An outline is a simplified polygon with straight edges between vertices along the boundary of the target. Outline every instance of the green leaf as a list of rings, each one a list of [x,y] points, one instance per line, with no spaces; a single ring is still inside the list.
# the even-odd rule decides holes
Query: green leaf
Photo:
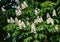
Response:
[[[39,40],[35,40],[32,42],[41,42]]]
[[[33,38],[31,36],[29,37],[25,39],[24,38],[24,42],[31,42],[29,41]]]
[[[14,37],[18,37],[19,33],[19,31],[15,31],[12,35]]]
[[[47,38],[45,34],[39,34],[39,39],[42,39]]]

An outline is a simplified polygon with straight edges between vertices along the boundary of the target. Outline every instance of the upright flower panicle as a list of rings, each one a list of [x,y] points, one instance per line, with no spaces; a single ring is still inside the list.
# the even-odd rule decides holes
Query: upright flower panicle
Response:
[[[38,13],[38,12],[35,8],[35,13],[33,14],[37,15]]]
[[[15,10],[16,16],[20,16],[22,12],[20,11],[22,10]]]
[[[31,33],[36,33],[35,26],[35,24],[33,22],[31,25]]]
[[[10,19],[7,19],[7,22],[10,23],[11,23]]]
[[[30,24],[28,20],[27,22],[27,26],[31,25]]]
[[[43,22],[43,18],[41,17],[36,19],[35,18],[34,23],[39,23]]]
[[[1,9],[3,12],[7,10],[6,9],[5,10],[3,6]]]
[[[28,17],[25,19],[30,20],[30,18]]]
[[[26,27],[23,21],[21,23],[23,27]]]
[[[43,22],[43,18],[41,16],[38,20],[39,23]]]
[[[8,18],[7,21],[9,23],[14,23],[15,22],[13,18],[11,16],[9,20]]]
[[[19,20],[18,23],[19,28],[22,29],[21,20]]]
[[[17,6],[15,11],[16,15],[16,16],[20,16],[22,12],[21,10],[23,10],[19,7],[21,6]]]
[[[11,16],[10,19],[11,23],[14,23],[14,20]]]
[[[58,25],[56,25],[55,28],[56,31],[58,31]]]
[[[50,16],[48,12],[47,14],[47,18],[50,18]]]
[[[50,24],[50,22],[53,26],[54,22],[54,21],[51,17],[47,19],[47,24]]]
[[[17,10],[22,10],[20,6],[17,6]]]
[[[23,21],[19,20],[19,24],[18,22],[19,26],[20,30],[21,29],[25,27],[26,27]]]
[[[18,25],[18,21],[19,22],[17,17],[15,17],[15,24]]]
[[[34,14],[37,15],[38,15],[39,11],[38,7],[37,9],[36,7]]]
[[[22,5],[22,9],[26,9],[24,8],[28,7],[27,3],[24,1]]]
[[[53,15],[51,16],[58,16],[56,14],[56,10],[54,8],[53,11]]]
[[[27,7],[29,6],[27,4],[24,0],[23,4]]]

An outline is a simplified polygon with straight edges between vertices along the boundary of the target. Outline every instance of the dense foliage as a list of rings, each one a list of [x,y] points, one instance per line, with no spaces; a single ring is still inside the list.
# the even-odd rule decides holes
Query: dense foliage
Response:
[[[17,0],[19,1],[13,0],[1,0],[0,3],[0,41],[3,42],[60,42],[60,0]]]

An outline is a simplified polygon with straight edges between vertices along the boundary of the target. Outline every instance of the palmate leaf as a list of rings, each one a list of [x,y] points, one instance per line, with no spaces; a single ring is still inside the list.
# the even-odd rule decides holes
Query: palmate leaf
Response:
[[[25,31],[30,31],[31,30],[30,26],[28,26],[22,29]]]
[[[28,36],[30,32],[26,32],[25,35]]]
[[[47,38],[47,36],[46,35],[41,33],[40,35],[39,33],[39,39],[42,39],[40,40]]]
[[[15,10],[13,9],[9,9],[4,13],[8,16],[6,17],[14,17],[15,15]]]
[[[35,40],[32,42],[41,42],[39,40]]]
[[[50,25],[49,25],[48,24],[47,29],[49,33],[54,33],[54,29],[55,31],[54,26]]]
[[[18,37],[20,32],[19,31],[15,31],[12,35],[14,37]]]
[[[24,38],[24,42],[31,42],[29,41],[33,38],[31,36],[29,37],[25,39]]]
[[[12,33],[16,30],[19,30],[19,27],[15,24],[9,24],[2,29],[5,30],[7,32]]]
[[[38,26],[40,27],[36,27],[36,31],[39,32],[40,32],[45,29],[44,28],[43,26]]]
[[[40,5],[42,6],[40,7],[45,8],[50,7],[50,8],[56,5],[56,3],[50,1],[46,1]]]

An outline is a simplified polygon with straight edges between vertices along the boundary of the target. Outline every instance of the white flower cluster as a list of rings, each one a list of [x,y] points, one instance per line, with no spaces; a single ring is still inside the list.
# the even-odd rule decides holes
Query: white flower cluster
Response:
[[[17,10],[15,10],[16,16],[20,16],[22,13],[22,11],[21,10],[26,8],[27,7],[28,7],[27,3],[24,1],[22,4],[22,8],[19,6],[16,7]]]
[[[47,14],[47,18],[50,18],[50,16],[48,12]]]
[[[47,13],[47,24],[51,24],[50,23],[53,25],[54,24],[54,20],[50,17],[49,13]],[[56,10],[54,9],[53,8],[53,12],[52,16],[58,16],[56,14]]]
[[[58,25],[55,26],[55,31],[58,31]]]
[[[54,25],[54,21],[50,16],[48,12],[47,15],[47,24],[51,24]]]
[[[26,9],[24,8],[28,7],[27,3],[24,1],[22,4],[22,9]]]
[[[32,33],[36,34],[34,36],[34,38],[37,38],[37,34],[35,24],[33,22],[31,25],[31,33]]]
[[[9,20],[8,18],[7,21],[9,23],[14,23],[14,20],[11,16]]]
[[[26,26],[23,21],[17,19],[19,18],[16,17],[15,20],[11,17],[9,18],[11,19],[7,19],[7,22],[10,23],[14,23],[19,26],[20,29],[25,28],[23,27],[27,27]],[[16,16],[18,16],[19,16],[23,13],[22,12],[21,10],[26,8],[27,7],[28,7],[27,3],[24,1],[22,4],[22,9],[20,6],[16,6],[16,11],[15,9]],[[27,20],[27,25],[30,25],[28,21]],[[20,0],[15,0],[17,2]]]
[[[23,21],[19,20],[18,25],[19,23],[19,28],[22,29],[22,28],[26,27]]]
[[[15,10],[16,16],[20,16],[22,14],[21,9],[18,5],[17,10]]]
[[[27,26],[31,25],[30,24],[28,20],[27,22]]]
[[[4,6],[2,7],[1,8],[1,9],[3,12],[7,10],[3,8],[5,7]]]
[[[15,19],[15,24],[18,25],[19,25],[18,22],[19,21],[17,17]]]
[[[11,16],[9,20],[8,18],[7,21],[9,23],[14,23],[19,26],[20,30],[21,29],[24,27],[26,27],[23,21],[19,20],[18,19],[16,16],[15,21]]]
[[[54,21],[51,17],[47,19],[47,24],[51,24],[50,23],[53,25],[54,25]]]
[[[53,15],[51,16],[58,16],[56,14],[56,10],[54,8],[53,11]]]
[[[43,18],[41,17],[36,19],[35,18],[34,23],[39,23],[43,22]]]
[[[35,26],[35,24],[33,22],[31,25],[31,33],[36,33]]]
[[[34,14],[37,15],[38,15],[39,11],[38,7],[37,9],[36,7]]]

